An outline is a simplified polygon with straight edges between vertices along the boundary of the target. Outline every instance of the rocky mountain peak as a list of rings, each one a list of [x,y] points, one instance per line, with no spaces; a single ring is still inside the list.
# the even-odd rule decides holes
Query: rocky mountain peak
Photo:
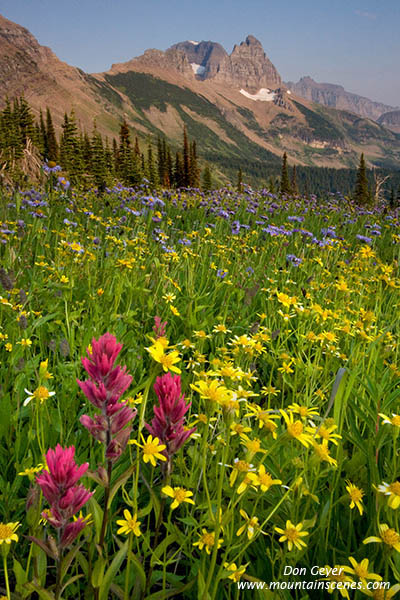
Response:
[[[279,74],[265,53],[261,42],[252,35],[248,35],[244,41],[234,47],[230,56],[219,43],[208,41],[195,42],[187,41],[176,44],[166,51],[166,54],[179,51],[185,54],[195,77],[200,80],[213,79],[218,82],[240,89],[245,89],[251,92],[256,92],[261,88],[277,89],[283,85]]]
[[[258,39],[251,35],[248,35],[245,41],[239,45],[235,45],[230,56],[227,56],[221,65],[215,79],[232,86],[245,89],[253,93],[257,92],[261,88],[266,88],[275,89],[282,86],[282,81],[278,72],[265,53],[262,45]]]

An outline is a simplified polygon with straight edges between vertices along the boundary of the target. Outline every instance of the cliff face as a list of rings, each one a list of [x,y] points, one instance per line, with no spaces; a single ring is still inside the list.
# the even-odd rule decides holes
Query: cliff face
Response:
[[[393,110],[392,107],[346,91],[342,86],[334,84],[324,83],[318,83],[310,77],[303,77],[297,83],[289,82],[286,83],[287,87],[295,94],[307,100],[315,102],[329,107],[352,112],[361,116],[367,118],[377,121],[383,113]]]
[[[282,83],[281,78],[275,67],[266,55],[260,42],[254,37],[250,35],[239,46],[235,45],[232,53],[223,60],[215,77],[215,81],[222,82],[233,87],[243,88],[252,93],[256,92],[261,88],[268,88],[275,89],[281,87]]]
[[[378,123],[391,130],[396,133],[400,133],[400,110],[391,111],[383,114],[378,118]]]
[[[217,74],[221,64],[228,55],[224,48],[218,43],[210,41],[204,41],[198,42],[186,41],[173,45],[165,54],[175,51],[180,51],[186,56],[188,61],[191,66],[192,73],[200,80],[212,78]]]
[[[275,89],[282,86],[281,77],[272,63],[266,55],[260,42],[253,36],[249,35],[240,45],[235,45],[230,56],[220,44],[208,41],[196,42],[187,41],[176,44],[167,50],[166,54],[172,51],[178,51],[185,54],[195,76],[198,80],[214,79],[216,83],[221,83],[237,89],[244,89],[251,93],[255,93],[261,88]]]

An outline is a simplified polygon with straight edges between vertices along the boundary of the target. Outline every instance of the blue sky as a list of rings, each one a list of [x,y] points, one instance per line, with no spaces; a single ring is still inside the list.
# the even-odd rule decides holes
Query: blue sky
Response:
[[[317,81],[341,84],[348,90],[394,106],[400,106],[400,0],[229,0],[204,0],[198,3],[187,0],[71,0],[67,2],[55,0],[0,0],[0,14],[28,28],[42,45],[50,46],[59,58],[88,72],[107,71],[113,62],[122,62],[139,55],[147,48],[165,49],[174,43],[185,40],[210,40],[220,42],[230,53],[235,43],[239,43],[249,34],[255,35],[262,43],[266,53],[275,65],[285,81],[297,81],[302,75],[309,75]]]

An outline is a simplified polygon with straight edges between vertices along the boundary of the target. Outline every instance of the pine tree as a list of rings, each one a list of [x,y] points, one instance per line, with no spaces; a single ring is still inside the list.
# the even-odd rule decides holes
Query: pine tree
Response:
[[[33,141],[34,137],[34,119],[31,108],[23,96],[21,96],[19,100],[18,107],[18,117],[21,140],[22,147],[24,148],[28,139]]]
[[[200,174],[198,166],[197,157],[197,149],[195,140],[193,140],[190,146],[189,170],[189,186],[193,188],[198,188],[200,183]]]
[[[276,192],[275,181],[272,175],[269,177],[268,184],[268,189],[270,193],[275,194]]]
[[[83,172],[83,166],[82,151],[77,132],[78,130],[76,122],[74,110],[71,110],[70,116],[65,113],[62,128],[62,133],[60,145],[60,158],[63,169],[67,170],[71,178],[76,181]]]
[[[210,168],[208,164],[206,164],[202,174],[202,187],[203,191],[207,192],[211,190],[212,188],[212,178]]]
[[[282,194],[286,194],[286,195],[291,193],[291,191],[288,173],[287,156],[286,152],[284,152],[282,159],[281,179],[280,186],[280,193]]]
[[[360,205],[364,205],[370,202],[371,195],[370,193],[366,171],[366,166],[364,156],[362,152],[360,159],[356,180],[356,184],[353,197],[356,203]]]
[[[92,143],[87,132],[85,131],[82,138],[81,134],[81,142],[82,156],[84,167],[86,173],[92,172],[93,159],[92,152]]]
[[[118,153],[118,160],[116,172],[117,176],[119,176],[124,183],[129,185],[131,183],[132,163],[132,156],[130,135],[128,126],[125,119],[120,126],[119,142]]]
[[[59,153],[58,145],[55,131],[52,120],[50,109],[47,106],[46,113],[46,157],[50,161],[57,162]]]
[[[241,193],[243,192],[243,175],[242,170],[240,167],[237,174],[237,190],[240,194]]]
[[[292,175],[290,187],[291,187],[291,193],[294,195],[298,195],[299,193],[297,182],[296,165],[294,165],[292,169]]]
[[[147,150],[147,156],[146,175],[149,182],[154,189],[158,184],[158,179],[157,174],[156,167],[154,163],[152,147],[149,140]]]
[[[44,159],[47,158],[48,152],[48,144],[46,128],[44,121],[42,110],[40,108],[39,125],[39,148]]]
[[[184,187],[185,183],[184,182],[184,167],[183,160],[182,156],[180,152],[176,152],[175,162],[174,175],[174,179],[175,187],[177,188]]]
[[[190,183],[190,160],[189,147],[187,135],[187,131],[186,126],[184,126],[183,139],[183,187],[189,187]]]
[[[97,129],[96,122],[94,124],[91,141],[91,171],[93,175],[95,183],[100,191],[103,191],[105,187],[106,175],[106,160],[102,137],[101,136]]]

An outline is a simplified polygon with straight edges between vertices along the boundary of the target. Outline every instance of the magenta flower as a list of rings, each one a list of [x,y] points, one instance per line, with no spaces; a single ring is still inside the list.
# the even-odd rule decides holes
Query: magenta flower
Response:
[[[154,323],[153,329],[154,335],[155,333],[155,338],[157,339],[160,337],[164,337],[166,332],[166,329],[167,321],[163,322],[161,322],[161,318],[159,316],[155,316],[154,319],[155,325]]]
[[[181,379],[179,375],[172,376],[169,372],[164,375],[157,378],[154,387],[159,400],[159,405],[154,407],[154,417],[150,425],[146,423],[145,425],[148,431],[154,436],[159,438],[161,442],[167,446],[163,453],[169,458],[183,445],[196,429],[195,427],[189,430],[184,428],[185,415],[191,406],[191,403],[186,404],[184,400],[184,396],[181,392]]]
[[[126,371],[126,367],[114,366],[115,361],[122,348],[122,344],[118,344],[115,337],[108,332],[97,340],[93,339],[87,358],[82,358],[82,364],[89,375],[90,379],[85,381],[76,380],[78,384],[87,398],[101,413],[94,416],[83,415],[80,419],[81,424],[85,427],[94,438],[106,446],[106,458],[114,462],[119,458],[127,444],[132,428],[129,424],[136,415],[136,410],[132,410],[125,402],[118,402],[121,396],[131,384],[132,378]]]
[[[47,450],[46,459],[48,470],[43,471],[37,476],[36,480],[50,506],[50,512],[44,510],[42,514],[52,526],[60,530],[61,547],[65,547],[71,544],[85,525],[84,519],[79,519],[74,523],[70,523],[70,519],[79,511],[92,495],[83,485],[75,485],[88,468],[88,462],[78,467],[74,458],[75,450],[74,446],[64,449],[58,444],[54,450]],[[80,524],[75,526],[79,520]]]

